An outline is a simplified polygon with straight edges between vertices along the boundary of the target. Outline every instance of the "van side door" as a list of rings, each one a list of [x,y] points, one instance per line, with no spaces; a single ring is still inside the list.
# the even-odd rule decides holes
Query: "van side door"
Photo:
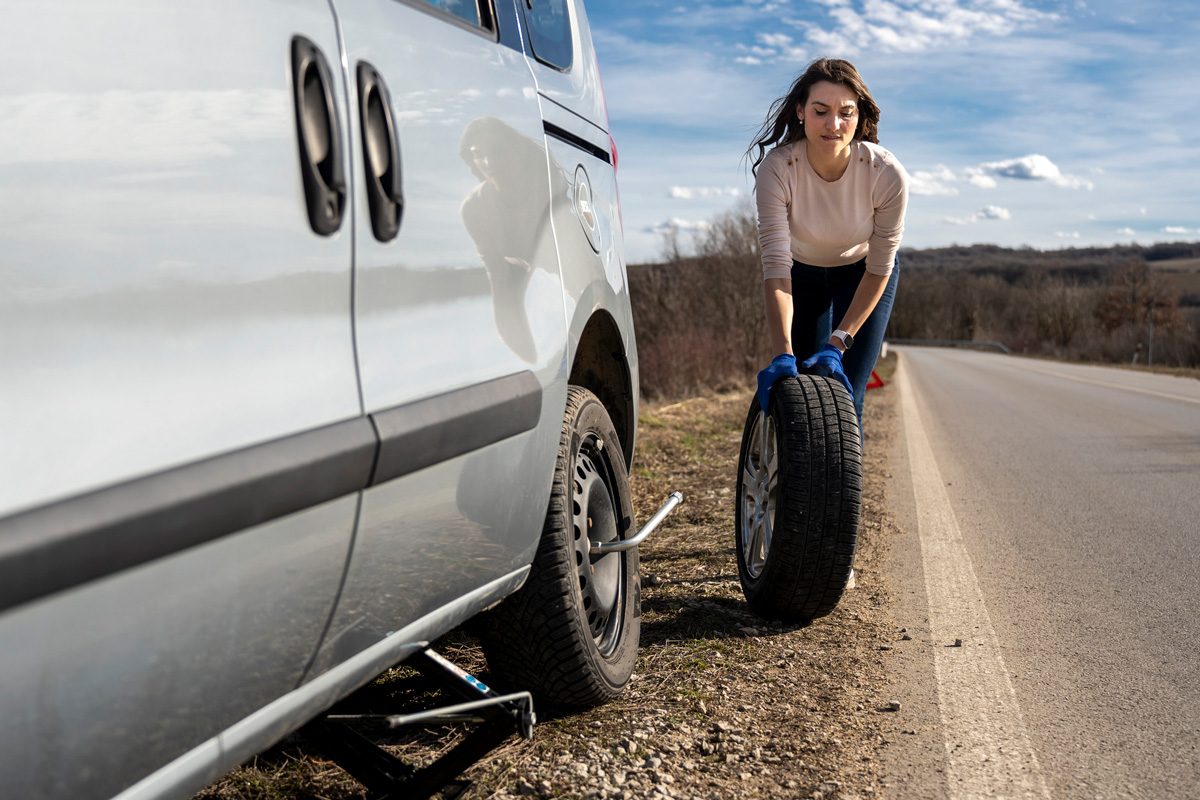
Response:
[[[336,77],[339,48],[335,19],[326,0],[200,3],[52,0],[6,6],[0,65],[0,416],[0,766],[5,797],[109,797],[186,753],[179,785],[197,788],[212,779],[217,750],[238,751],[238,742],[217,735],[299,684],[331,612],[350,546],[358,495],[370,470],[375,441],[358,399],[351,324],[351,242],[349,197],[332,231],[315,231],[302,175],[294,85],[312,90],[307,125],[329,162],[348,160],[348,142],[330,131],[347,113],[343,83],[293,69],[297,36],[321,53]]]
[[[347,579],[317,670],[370,645],[404,624],[436,611],[531,562],[544,518],[566,393],[564,313],[556,247],[549,216],[549,188],[542,126],[533,79],[521,51],[516,12],[510,0],[339,0],[336,5],[344,40],[350,91],[355,190],[362,212],[355,220],[355,317],[358,360],[365,408],[378,423],[382,444],[374,485],[366,492]]]

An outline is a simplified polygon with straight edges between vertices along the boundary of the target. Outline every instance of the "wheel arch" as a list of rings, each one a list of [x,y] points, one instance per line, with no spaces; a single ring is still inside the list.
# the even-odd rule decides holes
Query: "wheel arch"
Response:
[[[579,339],[572,362],[569,383],[587,388],[597,396],[607,409],[621,443],[622,451],[627,468],[631,468],[636,436],[636,401],[630,361],[617,323],[610,313],[603,309],[597,309],[590,316]]]

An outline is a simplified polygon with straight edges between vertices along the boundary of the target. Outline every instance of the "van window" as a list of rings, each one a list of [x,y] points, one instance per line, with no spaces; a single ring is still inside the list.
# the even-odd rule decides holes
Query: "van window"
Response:
[[[492,30],[492,16],[490,12],[490,0],[420,0],[426,4],[460,19],[474,26]]]
[[[521,4],[524,9],[534,54],[541,61],[555,67],[565,70],[570,68],[573,56],[572,33],[569,13],[566,0],[527,0]]]

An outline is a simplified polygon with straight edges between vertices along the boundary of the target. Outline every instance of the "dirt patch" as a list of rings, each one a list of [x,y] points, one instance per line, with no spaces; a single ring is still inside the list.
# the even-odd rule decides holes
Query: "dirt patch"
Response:
[[[895,426],[894,389],[872,391],[867,404],[864,509],[856,567],[856,584],[833,613],[803,628],[764,622],[747,609],[738,582],[733,539],[734,483],[741,433],[751,394],[740,392],[643,407],[633,484],[638,519],[646,519],[673,489],[683,491],[687,500],[642,549],[643,592],[642,647],[634,680],[620,699],[594,711],[541,721],[532,742],[513,740],[467,772],[475,786],[464,796],[476,800],[522,796],[565,798],[848,798],[881,796],[883,725],[891,697],[881,696],[888,648],[903,635],[890,616],[891,599],[881,572],[891,524],[883,509],[889,445]],[[305,752],[302,745],[287,742],[204,792],[202,798],[362,797],[362,789],[328,763]],[[486,676],[486,662],[470,637],[458,631],[438,644],[447,657]],[[421,761],[454,742],[446,737],[397,741],[408,757]],[[393,671],[367,690],[379,694],[404,676],[404,671]],[[888,379],[892,364],[886,362],[879,371]]]

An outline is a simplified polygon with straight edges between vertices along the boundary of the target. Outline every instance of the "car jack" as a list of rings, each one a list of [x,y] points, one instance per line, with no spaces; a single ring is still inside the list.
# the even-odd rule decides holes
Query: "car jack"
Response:
[[[304,738],[368,789],[373,800],[425,799],[440,793],[447,800],[460,796],[471,784],[457,776],[504,741],[515,731],[531,740],[536,717],[530,692],[500,695],[432,650],[427,648],[403,662],[451,693],[463,698],[463,702],[408,714],[327,714],[304,729]],[[441,725],[453,723],[474,723],[478,726],[457,745],[428,765],[418,768],[385,750],[362,730],[388,731],[417,725]]]

